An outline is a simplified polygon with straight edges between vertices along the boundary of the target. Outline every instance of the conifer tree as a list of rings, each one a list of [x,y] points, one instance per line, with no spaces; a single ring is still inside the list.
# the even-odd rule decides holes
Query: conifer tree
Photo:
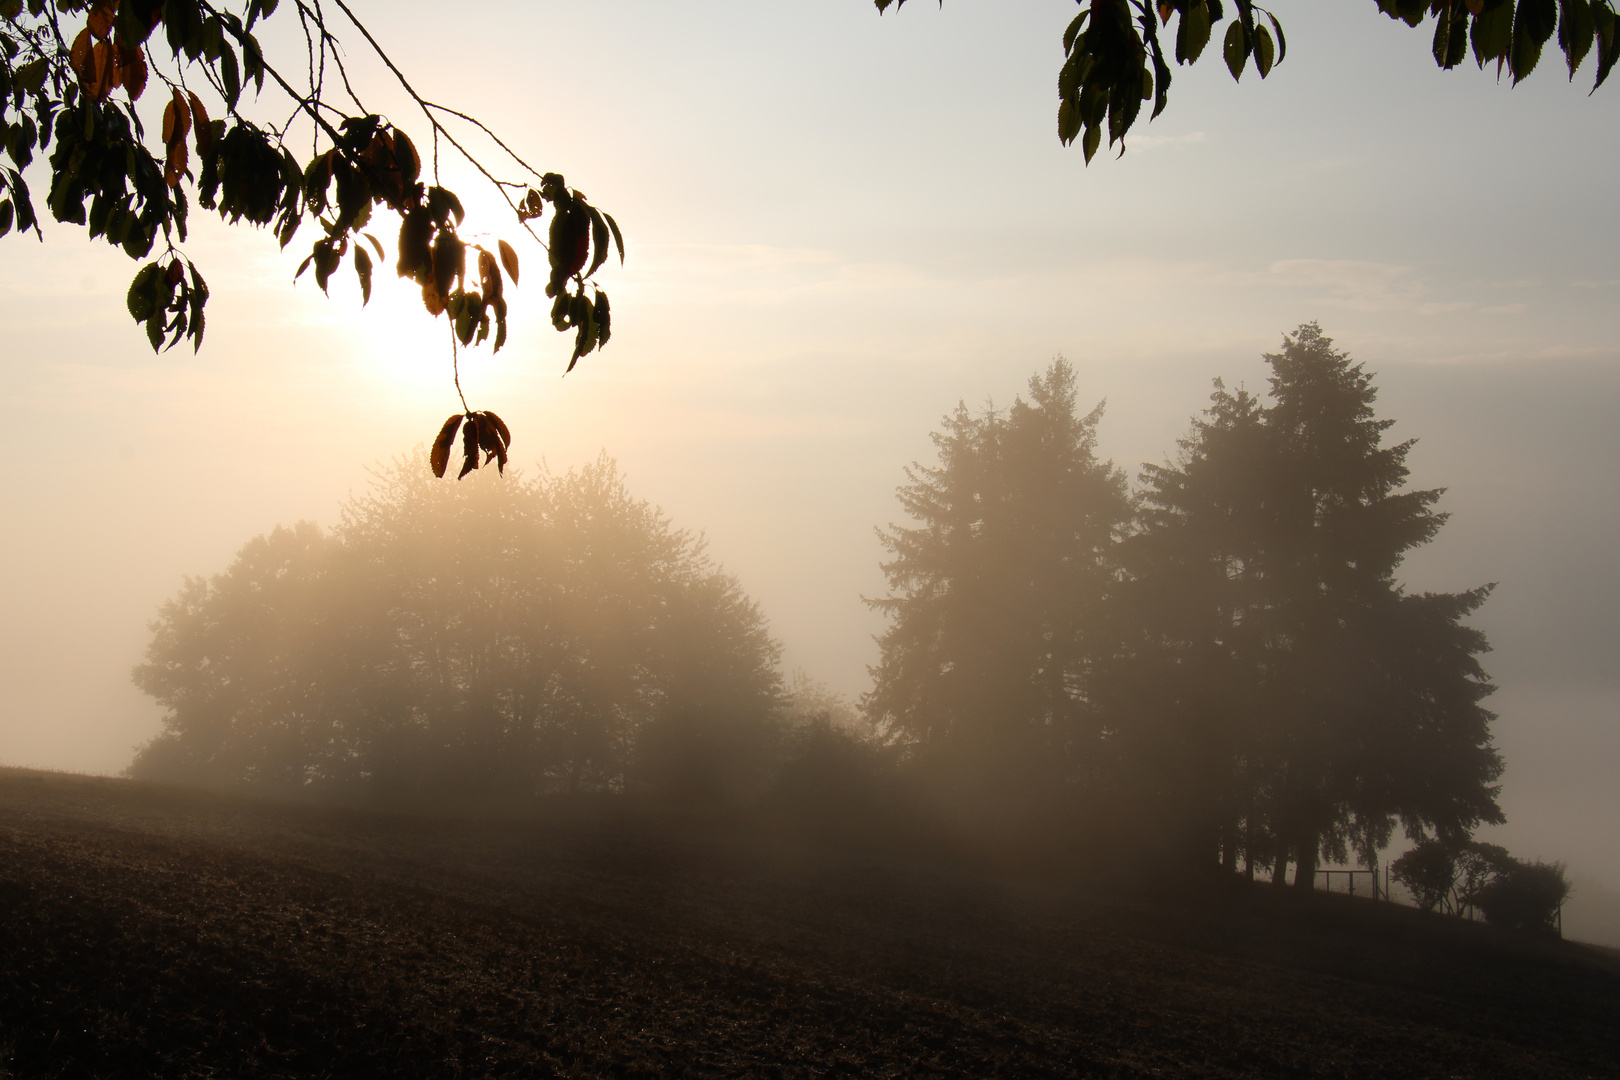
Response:
[[[1094,668],[1108,650],[1102,606],[1115,574],[1114,548],[1131,506],[1122,474],[1094,453],[1101,408],[1078,414],[1074,369],[1060,357],[1005,414],[991,409],[976,415],[961,405],[933,438],[940,454],[938,466],[912,465],[898,497],[916,526],[892,526],[880,535],[891,557],[883,566],[890,594],[870,603],[890,616],[866,709],[896,737],[920,751],[971,760],[983,780],[1036,787],[1038,776],[1091,766],[1102,723],[1093,694]]]

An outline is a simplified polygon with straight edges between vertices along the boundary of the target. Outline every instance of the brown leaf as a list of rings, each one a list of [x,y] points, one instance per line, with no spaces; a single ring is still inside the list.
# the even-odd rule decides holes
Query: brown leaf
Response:
[[[438,292],[434,283],[430,281],[422,286],[422,295],[425,308],[431,316],[436,317],[445,311],[445,298]]]
[[[466,418],[466,423],[463,430],[463,442],[464,460],[462,468],[458,476],[458,480],[464,477],[479,466],[478,456],[479,450],[478,427],[478,413],[469,413]]]
[[[419,269],[431,263],[431,247],[432,221],[426,207],[416,207],[403,215],[399,239],[397,270],[399,277],[415,278]]]
[[[162,136],[165,143],[170,146],[184,139],[190,130],[191,114],[186,96],[177,88],[172,91],[172,99],[165,107],[162,119]]]
[[[483,297],[486,302],[492,302],[502,294],[502,280],[495,256],[480,247],[478,259],[479,278]]]
[[[83,83],[87,78],[87,65],[92,44],[92,38],[89,28],[84,28],[76,37],[70,49],[69,58],[70,65]]]
[[[196,146],[199,158],[206,158],[211,152],[214,140],[213,126],[203,104],[194,93],[187,93],[190,107]]]
[[[175,286],[179,284],[184,275],[184,268],[180,260],[174,259],[167,267],[164,274],[164,282],[171,291]]]
[[[101,41],[90,46],[84,64],[79,73],[86,97],[95,101],[103,101],[120,82],[116,47],[109,42]]]
[[[449,296],[453,285],[465,276],[465,245],[451,232],[442,229],[434,242],[432,256],[434,281],[441,296]]]
[[[482,415],[495,429],[498,434],[503,445],[509,448],[511,440],[510,432],[506,424],[495,413],[485,410]]]
[[[122,81],[129,99],[132,103],[140,98],[148,79],[148,70],[143,50],[139,47],[127,48],[120,48],[120,66],[122,70]]]
[[[519,262],[517,254],[510,244],[504,240],[499,240],[498,245],[500,260],[507,274],[516,286],[519,281]]]
[[[106,40],[112,31],[116,18],[117,3],[100,2],[91,9],[86,28],[97,40]]]
[[[177,140],[170,145],[165,164],[164,178],[167,185],[172,188],[177,187],[180,180],[185,174],[188,161],[188,151],[185,142]]]
[[[458,413],[453,415],[446,420],[434,442],[430,457],[430,463],[435,476],[442,478],[448,465],[448,456],[457,431],[463,420],[463,415]]]

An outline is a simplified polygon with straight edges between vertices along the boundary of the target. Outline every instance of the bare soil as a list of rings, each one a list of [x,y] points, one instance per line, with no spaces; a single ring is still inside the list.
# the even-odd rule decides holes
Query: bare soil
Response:
[[[1583,1077],[1620,1076],[1620,959],[1606,949],[1518,936],[1345,896],[1280,897],[1263,887],[1151,896],[1080,882],[1009,880],[958,862],[771,842],[750,825],[669,821],[607,805],[562,805],[526,822],[457,822],[275,804],[105,779],[0,769],[0,1077],[608,1076]]]

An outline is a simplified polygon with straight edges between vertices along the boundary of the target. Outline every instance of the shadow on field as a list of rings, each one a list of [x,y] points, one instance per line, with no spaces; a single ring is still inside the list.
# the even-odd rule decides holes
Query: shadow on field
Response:
[[[1037,879],[998,871],[943,844],[897,846],[884,837],[796,827],[791,816],[661,816],[610,800],[549,803],[525,820],[442,820],[283,805],[115,780],[0,769],[0,1076],[323,1076],[1568,1076],[1614,1075],[1620,1049],[1620,962],[1610,950],[1515,935],[1340,895],[1292,896],[1223,882],[1152,890],[1071,873]]]

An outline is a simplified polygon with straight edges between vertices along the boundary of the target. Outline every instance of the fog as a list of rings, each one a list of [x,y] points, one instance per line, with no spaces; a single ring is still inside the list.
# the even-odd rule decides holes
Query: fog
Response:
[[[632,492],[708,538],[708,552],[759,602],[784,659],[852,699],[867,691],[883,620],[860,602],[885,590],[873,528],[902,519],[894,494],[907,462],[932,459],[929,435],[957,402],[1007,404],[1059,353],[1074,363],[1083,399],[1107,402],[1097,450],[1131,473],[1169,456],[1218,377],[1259,390],[1280,334],[1311,318],[1375,374],[1393,439],[1415,438],[1412,484],[1444,487],[1449,523],[1399,574],[1413,590],[1499,586],[1472,622],[1489,636],[1505,824],[1481,832],[1525,858],[1566,861],[1577,884],[1568,927],[1619,942],[1620,770],[1620,433],[1620,356],[1612,329],[1620,278],[1616,96],[1568,86],[1549,69],[1515,90],[1473,69],[1435,73],[1424,37],[1352,5],[1289,5],[1289,57],[1265,82],[1234,84],[1215,63],[1178,73],[1170,107],[1116,161],[1057,146],[1051,85],[1069,6],[1053,0],[1009,10],[957,1],[877,17],[868,4],[488,5],[505,30],[439,63],[428,16],[396,18],[387,43],[406,71],[433,69],[433,95],[463,103],[615,214],[627,233],[627,265],[603,278],[615,301],[615,340],[563,380],[568,345],[547,329],[538,285],[514,290],[512,344],[463,366],[469,400],[508,419],[518,462],[564,470],[610,452]],[[0,763],[117,773],[159,729],[161,710],[130,683],[160,606],[188,576],[219,573],[250,537],[305,518],[330,525],[378,464],[416,453],[456,404],[445,351],[410,290],[383,279],[365,311],[347,279],[323,299],[272,238],[198,219],[189,248],[213,286],[207,344],[154,356],[122,309],[130,262],[53,225],[43,245],[9,236],[0,273],[7,523],[0,554],[7,618],[0,641]],[[524,41],[565,29],[613,43],[601,52],[557,50],[536,68]]]

